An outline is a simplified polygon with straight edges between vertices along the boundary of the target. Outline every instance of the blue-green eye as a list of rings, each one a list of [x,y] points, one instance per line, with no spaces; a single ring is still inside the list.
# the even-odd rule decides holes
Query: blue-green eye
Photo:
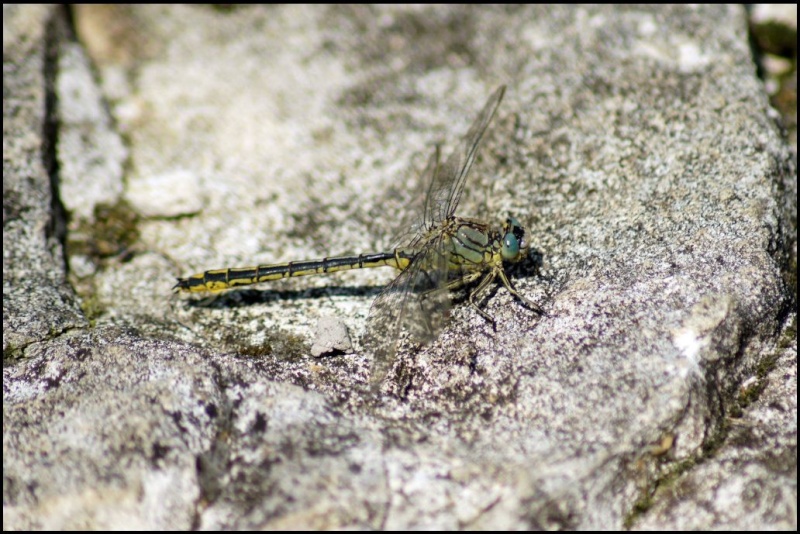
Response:
[[[501,254],[504,260],[512,261],[518,257],[520,252],[520,246],[518,238],[511,232],[505,233],[501,250]]]

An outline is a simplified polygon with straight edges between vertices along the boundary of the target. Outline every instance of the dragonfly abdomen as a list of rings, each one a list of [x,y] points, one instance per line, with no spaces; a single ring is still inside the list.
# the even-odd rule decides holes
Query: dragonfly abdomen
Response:
[[[277,280],[285,278],[332,273],[346,270],[387,266],[404,269],[410,261],[409,255],[399,250],[389,252],[327,258],[316,260],[297,261],[240,268],[231,268],[205,271],[186,278],[178,278],[178,282],[172,289],[183,292],[214,292],[241,286]]]

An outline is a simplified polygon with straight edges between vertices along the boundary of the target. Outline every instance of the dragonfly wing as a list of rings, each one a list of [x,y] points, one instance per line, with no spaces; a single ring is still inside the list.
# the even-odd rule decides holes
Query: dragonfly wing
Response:
[[[431,184],[435,182],[435,175],[440,165],[440,147],[436,145],[435,150],[429,159],[425,168],[419,178],[413,198],[406,207],[405,216],[401,219],[400,232],[393,237],[391,249],[404,248],[419,248],[419,243],[425,236],[426,229],[425,224],[425,214],[428,210],[426,203],[430,196],[429,191]]]
[[[421,178],[423,185],[427,184],[422,213],[405,229],[399,240],[411,250],[419,250],[409,265],[376,299],[371,308],[367,324],[366,347],[374,356],[371,380],[374,387],[382,381],[394,363],[398,349],[405,339],[412,343],[424,343],[436,337],[442,329],[450,303],[450,296],[446,286],[448,279],[449,246],[450,237],[441,234],[441,223],[453,215],[460,199],[466,178],[473,163],[484,133],[505,93],[505,86],[501,86],[491,95],[461,143],[443,164],[440,160],[439,147],[432,155]]]
[[[403,272],[383,290],[373,303],[367,320],[366,347],[374,356],[370,382],[376,387],[386,376],[394,363],[400,345],[406,340],[410,343],[424,344],[435,338],[442,329],[450,304],[450,295],[446,287],[447,279],[447,259],[443,236],[438,236],[426,245]]]
[[[432,173],[424,216],[426,225],[434,225],[453,215],[460,200],[465,182],[475,158],[485,131],[493,118],[497,108],[502,100],[507,86],[502,85],[489,98],[462,141],[442,165],[437,165],[436,171]]]
[[[466,136],[445,162],[441,162],[440,146],[436,147],[419,179],[420,186],[410,205],[409,214],[402,222],[400,233],[394,237],[393,248],[411,247],[423,237],[426,230],[430,230],[449,217],[453,215],[460,200],[464,185],[478,150],[485,131],[492,119],[504,95],[506,87],[502,85],[492,94],[471,126]]]

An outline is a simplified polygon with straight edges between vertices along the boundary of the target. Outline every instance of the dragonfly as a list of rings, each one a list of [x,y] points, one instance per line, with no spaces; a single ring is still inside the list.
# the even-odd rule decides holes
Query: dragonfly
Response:
[[[439,336],[449,312],[453,291],[469,287],[468,302],[476,312],[494,326],[494,319],[479,306],[480,299],[498,278],[513,297],[540,316],[544,312],[516,290],[506,274],[505,266],[523,261],[528,256],[529,244],[526,230],[515,217],[509,217],[501,224],[491,224],[481,219],[456,217],[455,212],[485,132],[505,94],[506,86],[500,86],[489,98],[461,142],[448,158],[442,162],[440,147],[436,147],[419,180],[428,187],[411,222],[402,229],[394,247],[384,252],[342,256],[248,267],[211,270],[178,279],[173,291],[186,293],[213,292],[292,277],[333,273],[345,270],[391,266],[401,273],[381,291],[372,304],[367,320],[365,346],[374,356],[370,377],[373,385],[380,384],[392,367],[401,344],[405,342],[424,344]]]

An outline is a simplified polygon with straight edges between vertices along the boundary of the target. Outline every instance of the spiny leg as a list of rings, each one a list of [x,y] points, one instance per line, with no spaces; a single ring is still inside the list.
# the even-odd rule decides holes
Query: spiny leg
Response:
[[[497,269],[495,273],[500,276],[501,280],[509,292],[523,303],[527,307],[540,315],[546,315],[544,311],[534,303],[530,301],[519,293],[512,285],[510,281],[507,277],[503,269]]]
[[[487,288],[494,278],[494,274],[489,274],[482,280],[477,288],[470,292],[469,299],[470,305],[476,309],[478,313],[495,327],[495,321],[489,314],[480,309],[474,301],[474,297]],[[480,271],[475,271],[457,279],[451,281],[445,286],[448,291],[455,291],[476,281],[483,273]],[[431,289],[421,294],[421,299],[424,299],[440,289]]]
[[[454,280],[448,282],[445,287],[448,291],[455,291],[465,286],[470,284],[479,278],[482,273],[478,271],[464,276],[461,278]],[[421,293],[421,298],[425,298],[434,293],[441,290],[438,288],[433,288]]]
[[[504,285],[512,295],[518,299],[523,305],[540,315],[546,315],[544,311],[535,304],[520,294],[513,286],[502,268],[495,268],[482,279],[476,288],[471,291],[468,298],[471,306],[486,320],[495,328],[497,323],[492,316],[480,308],[479,304],[476,299],[489,288],[490,284],[499,276]],[[450,281],[446,286],[447,290],[454,291],[470,284],[477,280],[483,273],[480,271],[476,271],[457,279]],[[438,289],[433,289],[423,293],[421,296],[423,299]]]
[[[446,285],[447,289],[451,291],[455,291],[463,287],[472,283],[480,277],[482,273],[479,271],[475,271],[460,278],[451,281]]]
[[[497,269],[492,269],[491,273],[485,276],[474,290],[470,292],[469,301],[472,307],[485,319],[492,325],[493,329],[496,329],[496,323],[493,317],[481,309],[475,301],[476,296],[477,296],[484,292],[494,280],[497,274]]]

